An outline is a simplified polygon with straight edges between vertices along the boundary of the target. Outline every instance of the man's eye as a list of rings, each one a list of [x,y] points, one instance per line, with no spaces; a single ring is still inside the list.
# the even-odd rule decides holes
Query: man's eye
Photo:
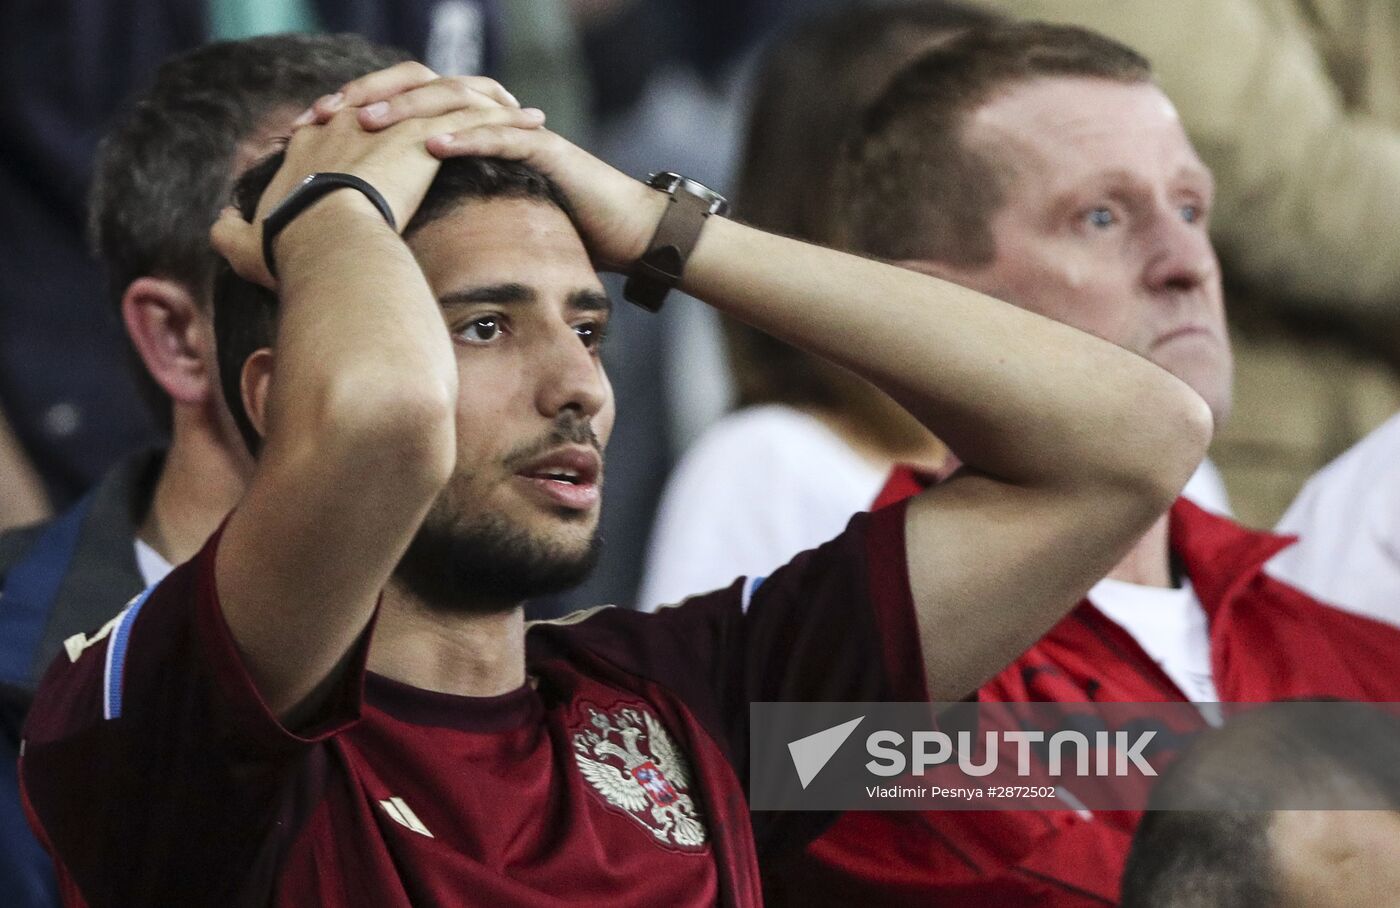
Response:
[[[600,346],[606,335],[606,325],[598,322],[585,322],[575,326],[574,330],[585,346],[590,349],[595,349]]]
[[[496,339],[501,331],[501,322],[499,316],[483,316],[472,321],[459,331],[459,336],[468,341],[478,343],[487,343]]]
[[[1112,210],[1106,207],[1096,207],[1087,212],[1086,219],[1091,226],[1098,228],[1104,228],[1112,226],[1117,222],[1117,218]]]
[[[1183,205],[1180,210],[1182,219],[1187,223],[1196,223],[1201,219],[1202,213],[1199,207],[1195,205]]]

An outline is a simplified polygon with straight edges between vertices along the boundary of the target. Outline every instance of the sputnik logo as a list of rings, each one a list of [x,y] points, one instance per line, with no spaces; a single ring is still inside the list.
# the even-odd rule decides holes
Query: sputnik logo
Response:
[[[861,716],[788,743],[788,748],[801,784],[804,790],[836,753],[866,716]]]

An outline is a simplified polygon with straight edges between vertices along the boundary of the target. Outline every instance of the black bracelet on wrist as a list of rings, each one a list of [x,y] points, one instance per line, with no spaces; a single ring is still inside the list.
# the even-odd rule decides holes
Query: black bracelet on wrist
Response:
[[[273,243],[278,234],[296,217],[325,195],[340,188],[352,188],[364,194],[384,218],[391,229],[397,230],[396,220],[388,203],[379,191],[367,181],[352,174],[337,172],[321,172],[308,176],[274,208],[263,221],[262,236],[262,250],[267,269],[273,277],[277,277]]]

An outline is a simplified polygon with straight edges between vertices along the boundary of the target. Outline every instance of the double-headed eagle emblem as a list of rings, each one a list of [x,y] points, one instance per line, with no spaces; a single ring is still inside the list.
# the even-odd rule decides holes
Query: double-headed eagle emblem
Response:
[[[674,744],[663,726],[649,711],[635,707],[626,707],[607,714],[589,707],[589,722],[595,728],[574,735],[575,758],[582,774],[608,803],[625,811],[663,843],[697,847],[706,843],[707,832],[687,791],[690,786],[690,769],[683,754]]]

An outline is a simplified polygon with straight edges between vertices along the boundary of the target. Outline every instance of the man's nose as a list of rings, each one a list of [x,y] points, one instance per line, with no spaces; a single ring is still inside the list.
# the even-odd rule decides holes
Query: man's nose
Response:
[[[571,326],[563,326],[539,353],[541,359],[540,382],[537,398],[537,405],[542,415],[553,419],[566,410],[574,410],[579,416],[594,417],[605,405],[609,392],[600,361],[582,341]]]
[[[1157,292],[1194,290],[1215,277],[1218,271],[1218,262],[1213,247],[1203,226],[1185,220],[1174,209],[1171,214],[1160,219],[1151,239],[1150,257],[1144,277],[1149,289]]]

